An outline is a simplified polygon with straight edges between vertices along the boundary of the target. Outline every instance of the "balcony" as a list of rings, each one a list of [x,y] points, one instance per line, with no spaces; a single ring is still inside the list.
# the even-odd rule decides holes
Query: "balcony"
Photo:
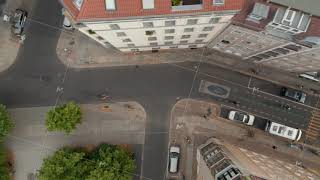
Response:
[[[198,10],[202,9],[202,0],[171,0],[172,4],[172,11],[181,11],[194,10]]]

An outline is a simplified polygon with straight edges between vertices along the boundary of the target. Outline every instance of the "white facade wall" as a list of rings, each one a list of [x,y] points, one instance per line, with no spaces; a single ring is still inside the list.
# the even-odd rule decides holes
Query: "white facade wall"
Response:
[[[134,51],[147,51],[159,49],[203,47],[214,37],[228,25],[233,15],[228,14],[223,16],[217,16],[213,14],[207,14],[205,15],[179,15],[174,17],[170,16],[162,17],[156,17],[152,18],[148,17],[139,19],[121,20],[111,21],[113,20],[106,21],[88,22],[84,22],[85,27],[79,28],[80,31],[91,37],[103,45],[107,42],[111,44],[120,50],[125,52]],[[166,26],[165,21],[175,21],[175,25],[171,26]],[[197,24],[188,24],[188,19],[197,19]],[[153,22],[153,27],[144,27],[144,23]],[[147,35],[145,31],[154,31],[153,35]],[[193,28],[193,32],[186,32],[186,28]],[[116,25],[120,28],[118,29],[113,29],[109,26]],[[166,30],[171,30],[173,29],[175,33],[165,33]],[[212,22],[212,18],[218,18],[218,21]],[[124,33],[126,36],[120,36],[116,33]],[[190,35],[190,37],[183,38],[183,35]],[[208,34],[205,36],[199,37],[200,34]],[[126,42],[126,39],[130,39],[130,42]],[[149,43],[157,43],[157,45],[151,44]],[[212,31],[209,27],[213,27]],[[173,39],[169,39],[173,37]]]

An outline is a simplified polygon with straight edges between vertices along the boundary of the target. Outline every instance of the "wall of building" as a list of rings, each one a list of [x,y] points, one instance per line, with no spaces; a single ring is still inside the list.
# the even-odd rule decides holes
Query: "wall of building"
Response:
[[[205,46],[208,42],[226,27],[230,21],[233,15],[229,14],[225,15],[203,14],[201,15],[186,15],[158,17],[151,18],[149,17],[137,19],[125,20],[90,22],[83,23],[85,26],[78,29],[82,32],[91,37],[100,43],[108,42],[120,50],[125,52],[134,51],[146,51],[158,49],[183,48],[196,48]],[[165,21],[174,21],[175,25],[169,26]],[[154,27],[147,27],[146,24],[150,24],[152,23]]]

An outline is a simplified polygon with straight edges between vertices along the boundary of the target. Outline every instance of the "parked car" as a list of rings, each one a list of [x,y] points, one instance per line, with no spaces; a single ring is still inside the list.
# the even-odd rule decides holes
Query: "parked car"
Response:
[[[180,147],[176,146],[171,146],[169,150],[169,160],[168,169],[170,173],[177,173],[178,171],[179,164],[180,152]]]
[[[254,121],[254,117],[255,118],[253,115],[249,115],[238,111],[230,111],[228,117],[231,120],[243,123],[247,125],[253,125]]]
[[[12,31],[12,33],[17,36],[21,36],[24,29],[25,24],[27,16],[27,12],[21,9],[16,9],[12,18],[11,19],[12,27],[11,25],[12,29],[11,27]]]
[[[302,135],[302,131],[299,129],[294,128],[290,127],[277,123],[269,121],[268,122],[266,126],[265,131],[269,132],[271,134],[283,137],[291,140],[298,141],[299,141]]]
[[[306,95],[305,93],[301,91],[288,88],[284,87],[281,90],[281,91],[280,95],[289,98],[287,99],[291,99],[297,102],[304,103],[306,99]]]

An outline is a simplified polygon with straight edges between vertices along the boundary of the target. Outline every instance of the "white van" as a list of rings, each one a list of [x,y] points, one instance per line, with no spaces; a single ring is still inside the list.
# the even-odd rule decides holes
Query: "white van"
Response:
[[[168,166],[169,166],[168,168],[170,173],[177,173],[178,171],[179,160],[180,152],[180,147],[176,146],[171,146],[169,152],[169,162]]]
[[[274,135],[277,135],[291,140],[298,141],[300,140],[302,133],[303,132],[299,129],[294,128],[283,125],[278,123],[272,122],[269,121],[266,126],[265,131],[266,131]]]

